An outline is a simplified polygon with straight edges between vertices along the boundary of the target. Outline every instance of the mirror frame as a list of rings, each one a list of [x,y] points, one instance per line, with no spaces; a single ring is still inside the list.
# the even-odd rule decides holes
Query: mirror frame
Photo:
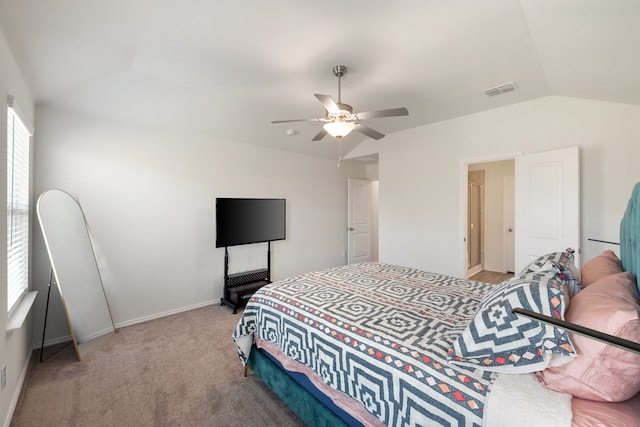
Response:
[[[55,281],[60,296],[78,361],[88,353],[103,343],[115,333],[115,327],[100,273],[91,236],[84,212],[78,200],[67,191],[56,189],[43,191],[37,200],[37,214]],[[95,328],[86,332],[84,327],[93,320],[85,318],[87,313],[96,313],[100,315],[100,327],[96,332]],[[76,296],[87,296],[89,291],[93,294],[88,298],[81,298],[82,303],[95,303],[95,306],[87,307],[76,303]],[[69,260],[85,262],[84,268],[79,268],[77,264],[70,265]],[[69,214],[62,218],[50,215],[60,211]],[[52,196],[57,198],[57,205],[49,202]],[[78,287],[87,284],[92,288]],[[84,281],[80,285],[77,281]],[[74,328],[74,324],[81,327]]]

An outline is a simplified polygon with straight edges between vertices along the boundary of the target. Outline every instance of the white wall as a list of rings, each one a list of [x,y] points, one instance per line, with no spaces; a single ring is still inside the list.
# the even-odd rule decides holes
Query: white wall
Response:
[[[373,231],[371,236],[372,242],[372,258],[374,261],[378,261],[379,244],[378,237],[378,215],[379,211],[378,204],[379,187],[378,174],[378,163],[372,163],[366,165],[366,176],[371,182],[372,199],[371,208],[371,218]]]
[[[586,241],[589,237],[619,242],[619,224],[634,184],[640,180],[640,106],[617,104],[562,97],[546,97],[532,101],[437,123],[387,136],[384,143],[368,142],[358,147],[348,155],[355,157],[379,153],[380,201],[380,261],[417,267],[436,272],[464,277],[464,245],[461,223],[460,166],[461,160],[517,153],[531,153],[578,145],[581,153],[581,246],[583,263],[610,246]]]
[[[7,426],[19,395],[20,389],[31,354],[31,338],[32,334],[31,321],[29,317],[23,327],[10,334],[6,333],[7,321],[7,267],[6,244],[0,244],[0,367],[6,366],[7,373],[7,386],[0,394],[0,423]],[[0,116],[0,168],[0,199],[6,201],[7,177],[7,147],[6,143],[7,137],[7,95],[13,95],[29,128],[33,126],[33,101],[31,95],[9,48],[2,32],[0,30],[0,103],[3,107]],[[0,235],[7,236],[6,221],[0,221],[2,229]],[[6,204],[2,203],[2,217],[6,219]]]
[[[234,142],[190,135],[174,135],[112,123],[107,123],[46,108],[37,108],[36,193],[53,188],[64,189],[79,198],[96,243],[105,289],[115,323],[119,326],[210,303],[219,303],[222,291],[224,249],[215,249],[215,197],[283,197],[287,199],[287,240],[272,242],[272,276],[274,280],[309,271],[344,264],[346,260],[347,177],[366,178],[366,167],[356,162],[343,162],[339,169],[335,160],[326,160]],[[266,267],[266,244],[230,248],[230,273]],[[44,291],[49,275],[49,262],[39,229],[34,238],[34,273],[39,287]],[[57,294],[50,313],[50,322],[47,326],[47,342],[69,334]],[[40,334],[45,300],[40,300],[36,310],[36,332]]]

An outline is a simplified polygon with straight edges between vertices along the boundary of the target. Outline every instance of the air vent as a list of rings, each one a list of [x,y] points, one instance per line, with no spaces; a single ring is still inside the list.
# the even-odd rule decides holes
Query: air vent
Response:
[[[505,84],[487,89],[483,91],[486,95],[491,97],[515,90],[515,84],[512,82],[510,82]]]

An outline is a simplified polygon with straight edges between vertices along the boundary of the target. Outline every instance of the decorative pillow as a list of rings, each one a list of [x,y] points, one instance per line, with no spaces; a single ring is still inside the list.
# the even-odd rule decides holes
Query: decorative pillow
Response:
[[[558,272],[531,273],[506,281],[499,285],[484,298],[471,322],[449,350],[450,363],[497,372],[520,373],[527,373],[539,371],[563,358],[553,356],[576,356],[573,346],[566,332],[529,318],[512,313],[513,308],[519,307],[557,318],[562,318],[568,298],[566,294],[566,285],[560,280]],[[566,363],[571,357],[567,357],[561,362]]]
[[[565,252],[568,256],[564,262],[564,267],[569,270],[569,272],[577,282],[579,284],[581,284],[581,272],[579,268],[575,266],[574,259],[574,252],[572,249],[571,252]],[[561,259],[561,266],[563,265],[563,261]],[[581,291],[581,286],[580,289]]]
[[[560,278],[567,284],[571,298],[582,289],[580,282],[581,278],[580,270],[574,264],[574,256],[575,250],[568,247],[565,251],[546,254],[539,257],[530,262],[520,273],[518,277],[526,275],[533,272],[541,272],[556,271],[560,274]]]
[[[563,366],[549,368],[539,373],[538,377],[546,387],[557,391],[569,393],[577,397],[600,401],[616,402],[628,399],[640,392],[640,355],[576,334],[570,334],[579,356]],[[635,342],[640,342],[640,299],[632,273],[627,272],[606,276],[587,287],[572,300],[567,310],[566,320],[579,325]]]
[[[581,269],[581,273],[582,277],[581,282],[582,287],[586,287],[606,276],[620,273],[624,271],[620,260],[614,252],[610,250],[605,250],[602,254],[595,257],[587,262]]]

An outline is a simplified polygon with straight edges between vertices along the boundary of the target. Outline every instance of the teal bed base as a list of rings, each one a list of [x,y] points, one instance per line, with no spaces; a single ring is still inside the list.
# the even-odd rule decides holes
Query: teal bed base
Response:
[[[314,396],[299,384],[258,349],[253,345],[247,364],[251,369],[284,403],[298,415],[303,422],[309,426],[318,427],[343,427],[348,425],[343,421]]]
[[[638,288],[640,292],[640,183],[636,183],[629,200],[628,205],[621,223],[620,230],[621,258],[622,264],[625,270],[633,273],[637,280]]]

